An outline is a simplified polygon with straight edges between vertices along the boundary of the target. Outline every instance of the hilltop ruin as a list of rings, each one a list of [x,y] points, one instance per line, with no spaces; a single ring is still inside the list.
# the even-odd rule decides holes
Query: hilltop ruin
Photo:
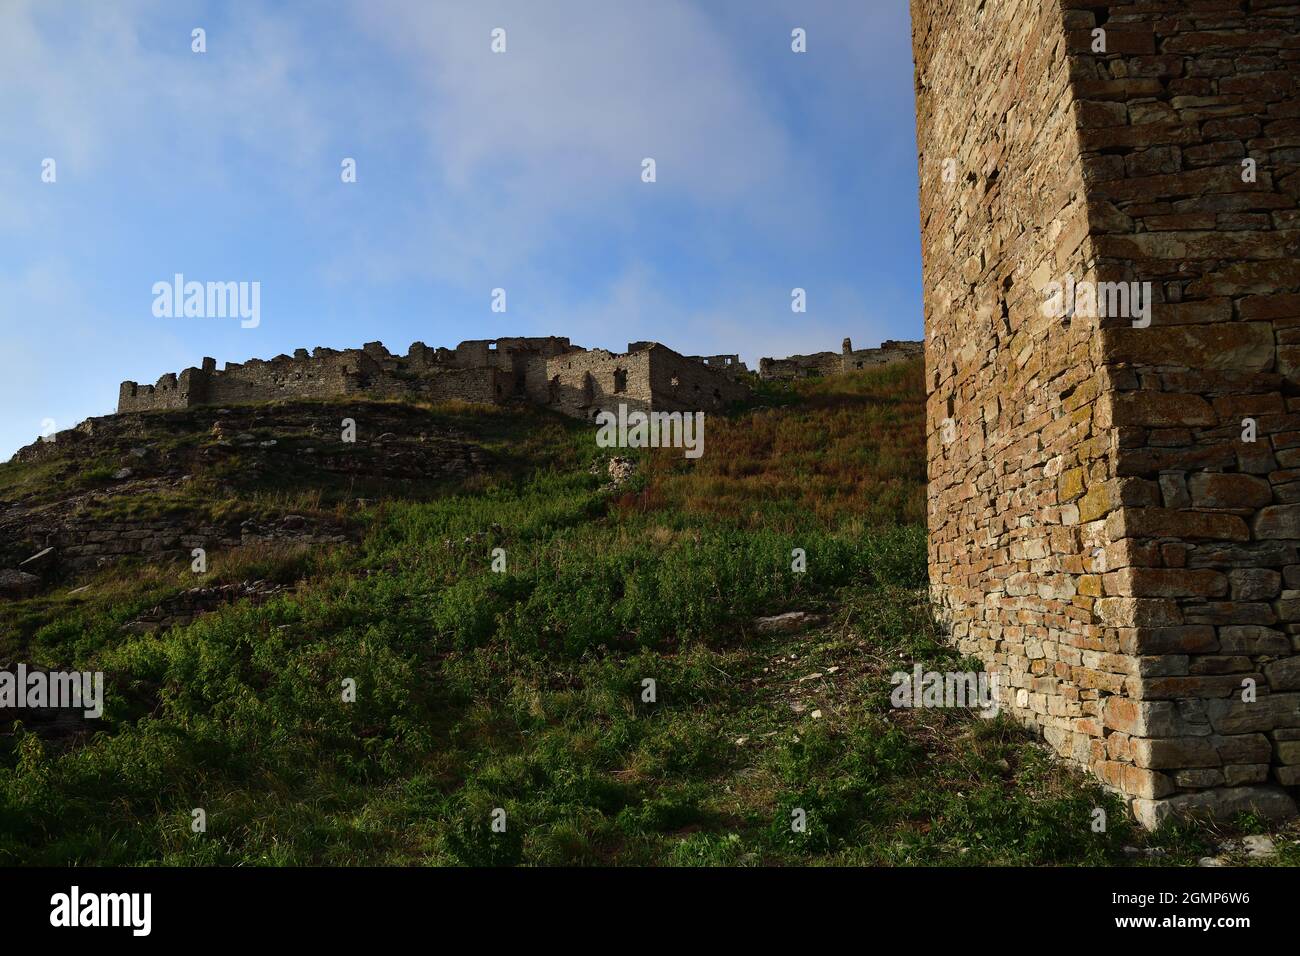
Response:
[[[685,356],[655,341],[632,341],[623,354],[573,345],[567,337],[547,336],[464,341],[451,350],[413,343],[405,356],[391,354],[379,341],[365,344],[361,349],[298,349],[294,354],[227,364],[219,371],[213,358],[204,358],[200,367],[163,375],[154,386],[125,381],[119,389],[118,413],[288,399],[333,399],[350,395],[430,401],[459,400],[487,404],[527,401],[587,420],[620,404],[644,411],[716,411],[749,396],[752,373],[738,355]],[[877,349],[854,350],[846,337],[841,351],[760,360],[760,380],[784,380],[840,374],[921,356],[923,342],[886,341]]]
[[[884,340],[879,348],[854,350],[850,338],[845,337],[839,353],[827,351],[806,355],[796,355],[781,359],[763,357],[760,361],[759,375],[762,380],[784,380],[845,374],[875,366],[904,361],[921,356],[924,350],[924,342]]]
[[[420,401],[460,400],[490,405],[525,400],[578,418],[592,419],[602,410],[615,410],[619,404],[641,411],[716,411],[749,395],[749,389],[736,377],[655,342],[634,342],[621,354],[571,345],[569,338],[550,336],[464,341],[451,350],[413,343],[405,356],[393,355],[378,341],[356,349],[298,349],[293,356],[228,364],[219,371],[213,358],[204,358],[200,367],[164,375],[155,386],[126,381],[121,384],[117,412],[184,408],[198,405],[261,402],[282,399],[332,399],[352,395]]]

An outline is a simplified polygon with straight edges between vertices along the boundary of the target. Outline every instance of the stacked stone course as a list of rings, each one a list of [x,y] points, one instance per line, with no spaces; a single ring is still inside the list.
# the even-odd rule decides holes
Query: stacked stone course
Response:
[[[160,512],[150,517],[123,513],[110,506],[116,500],[172,494],[184,488],[194,473],[220,471],[232,460],[238,461],[241,481],[307,472],[318,482],[360,479],[364,487],[380,483],[459,481],[493,467],[494,461],[481,447],[411,406],[376,402],[342,404],[281,402],[270,408],[254,406],[121,414],[88,419],[78,426],[20,449],[14,461],[62,463],[104,459],[127,464],[124,476],[99,489],[75,491],[49,502],[0,501],[0,566],[27,569],[25,559],[44,549],[54,549],[42,571],[56,577],[91,570],[128,558],[188,561],[192,548],[225,549],[254,542],[329,544],[344,540],[339,524],[322,516],[283,525],[232,516],[220,522],[199,519],[183,511]],[[157,441],[160,435],[207,436],[207,441],[167,448]],[[349,413],[357,417],[356,442],[340,442],[340,420]]]
[[[1013,713],[1130,799],[1138,818],[1151,825],[1176,812],[1291,814],[1300,777],[1300,128],[1300,10],[1288,3],[1058,0],[913,0],[926,321],[932,593],[957,643],[1003,673]],[[1151,282],[1150,324],[1128,315],[1045,314],[1044,289],[1071,279],[1080,282]],[[1101,29],[1106,52],[1093,52]]]

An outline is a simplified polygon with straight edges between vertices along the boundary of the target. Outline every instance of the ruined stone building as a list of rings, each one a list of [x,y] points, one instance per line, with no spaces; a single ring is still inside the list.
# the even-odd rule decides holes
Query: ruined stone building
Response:
[[[1297,8],[1282,2],[1165,3],[1154,0],[912,0],[926,331],[931,588],[939,613],[960,647],[1001,674],[1006,707],[1064,754],[1125,795],[1140,819],[1151,825],[1172,813],[1288,815],[1300,780],[1300,43]],[[1075,290],[1063,315],[1043,307],[1062,285]],[[1149,282],[1148,315],[1133,302]],[[1097,301],[1095,284],[1113,284]]]
[[[750,373],[750,371],[745,363],[741,361],[738,354],[723,354],[710,356],[691,356],[692,360],[702,363],[716,370],[733,378],[739,378]]]
[[[920,356],[924,348],[923,342],[886,340],[876,349],[853,350],[850,338],[845,337],[840,353],[830,351],[777,359],[764,357],[760,361],[759,375],[762,380],[784,380],[845,374],[874,366],[903,361]]]
[[[414,343],[405,356],[391,354],[380,342],[369,343],[359,350],[300,349],[292,356],[227,364],[220,371],[212,358],[205,358],[200,367],[164,375],[155,385],[121,384],[117,412],[180,408],[208,404],[232,404],[287,399],[325,399],[355,396],[437,402],[454,399],[491,405],[524,400],[584,419],[626,403],[629,409],[675,411],[719,410],[748,396],[748,388],[726,373],[653,342],[633,342],[625,354],[583,349],[562,336],[466,341],[449,350]]]

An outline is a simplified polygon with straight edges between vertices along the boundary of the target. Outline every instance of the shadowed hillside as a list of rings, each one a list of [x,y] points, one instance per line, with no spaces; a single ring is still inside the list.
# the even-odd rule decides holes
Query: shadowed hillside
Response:
[[[1189,832],[1135,833],[1117,803],[1007,722],[962,711],[891,708],[889,673],[913,665],[971,668],[938,642],[925,602],[923,389],[919,362],[763,391],[750,407],[707,419],[704,456],[693,462],[666,448],[611,463],[587,425],[535,410],[314,404],[146,413],[100,426],[83,441],[0,466],[4,512],[15,528],[54,507],[58,519],[110,513],[119,528],[167,517],[184,533],[194,523],[253,530],[212,548],[204,574],[163,552],[113,555],[102,568],[55,565],[32,596],[0,602],[0,663],[104,671],[108,691],[104,718],[42,727],[0,711],[0,863],[527,864],[1064,863],[1193,860],[1208,847]],[[347,416],[359,423],[358,448],[340,449],[336,424]],[[423,478],[422,464],[451,457],[465,466]],[[1110,813],[1105,834],[1089,828],[1096,806]],[[194,809],[206,811],[206,833],[191,831]],[[490,829],[496,809],[504,810],[505,832]]]

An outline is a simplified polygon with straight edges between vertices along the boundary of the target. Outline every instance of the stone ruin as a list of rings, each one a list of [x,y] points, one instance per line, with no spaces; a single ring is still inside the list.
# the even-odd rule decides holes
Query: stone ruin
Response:
[[[940,617],[959,646],[1001,674],[1005,708],[1122,795],[1146,826],[1176,814],[1287,816],[1300,783],[1300,96],[1300,16],[1286,0],[1186,3],[1150,0],[912,0],[925,306],[931,591]]]
[[[733,378],[740,378],[751,373],[745,363],[741,361],[738,354],[722,354],[710,356],[690,356],[692,360],[702,363],[719,372]]]
[[[359,395],[435,402],[453,400],[492,404],[523,400],[552,408],[574,417],[593,418],[599,411],[627,404],[629,409],[675,411],[718,410],[748,397],[750,370],[738,355],[684,356],[655,341],[631,342],[624,354],[575,346],[564,336],[464,341],[451,350],[414,342],[405,356],[393,355],[379,342],[368,343],[360,349],[298,349],[295,354],[231,364],[218,371],[214,358],[204,358],[200,367],[163,375],[154,386],[125,381],[119,387],[118,413],[183,408],[199,405],[259,402],[288,398],[325,399]],[[924,351],[922,342],[886,341],[877,349],[853,350],[847,337],[840,352],[761,360],[759,377],[767,381],[840,374],[917,357]]]
[[[718,411],[750,394],[736,373],[684,356],[656,342],[635,342],[622,354],[573,346],[567,337],[551,337],[465,341],[450,350],[413,343],[406,356],[392,355],[380,342],[369,343],[359,350],[300,349],[292,356],[227,364],[219,371],[213,358],[204,358],[200,367],[164,375],[155,386],[123,381],[116,411],[125,412],[262,402],[283,399],[335,399],[350,395],[434,402],[453,400],[490,404],[523,401],[545,406],[574,417],[593,418],[602,410],[616,411],[619,403],[639,411]]]
[[[759,378],[766,381],[795,379],[846,374],[866,368],[903,361],[918,357],[924,352],[924,342],[885,340],[878,349],[853,350],[850,338],[843,339],[841,352],[821,352],[808,355],[795,355],[783,359],[765,358],[760,359]]]

